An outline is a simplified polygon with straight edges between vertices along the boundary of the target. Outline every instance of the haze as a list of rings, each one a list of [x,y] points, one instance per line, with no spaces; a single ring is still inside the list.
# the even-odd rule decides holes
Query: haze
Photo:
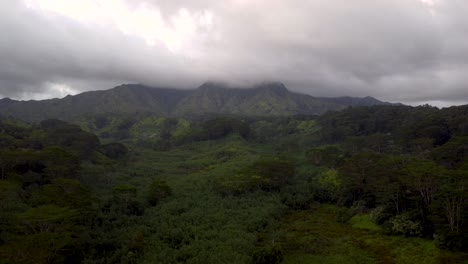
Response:
[[[439,106],[466,104],[468,100],[468,0],[357,0],[353,1],[331,0],[324,1],[238,0],[145,1],[139,0],[0,0],[0,96],[26,100],[59,97],[88,90],[107,89],[122,83],[143,83],[149,85],[182,88],[195,88],[207,79],[231,82],[241,86],[264,81],[282,81],[292,90],[318,96],[373,96],[382,100],[416,105],[427,103]]]

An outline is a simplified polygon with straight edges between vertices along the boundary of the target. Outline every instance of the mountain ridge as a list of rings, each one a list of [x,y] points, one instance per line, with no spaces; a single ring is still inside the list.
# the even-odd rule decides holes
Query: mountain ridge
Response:
[[[232,87],[221,83],[207,82],[195,89],[188,90],[160,87],[154,87],[138,84],[123,84],[107,90],[89,91],[74,95],[68,95],[62,99],[54,98],[55,99],[20,101],[7,98],[0,99],[0,115],[15,117],[27,121],[38,121],[49,118],[68,120],[87,114],[124,113],[149,113],[160,116],[195,116],[210,113],[248,115],[252,116],[283,116],[301,114],[319,115],[332,110],[340,110],[350,106],[361,106],[389,104],[370,97],[359,98],[351,97],[322,98],[290,91],[282,82],[267,82],[258,84],[248,88]]]

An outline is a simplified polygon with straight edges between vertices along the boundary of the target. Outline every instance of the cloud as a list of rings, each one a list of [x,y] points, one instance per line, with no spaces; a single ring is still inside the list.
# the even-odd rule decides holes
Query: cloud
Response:
[[[208,79],[228,81],[245,84],[268,80],[284,81],[290,89],[318,96],[373,96],[386,100],[416,104],[428,102],[444,105],[467,103],[468,63],[468,19],[463,10],[468,10],[468,2],[461,0],[366,0],[352,1],[330,0],[300,0],[292,1],[270,0],[194,0],[190,1],[96,0],[24,0],[14,1],[0,0],[0,28],[4,37],[0,39],[0,95],[18,98],[45,98],[88,90],[103,89],[125,82],[136,82],[159,86],[193,88]]]

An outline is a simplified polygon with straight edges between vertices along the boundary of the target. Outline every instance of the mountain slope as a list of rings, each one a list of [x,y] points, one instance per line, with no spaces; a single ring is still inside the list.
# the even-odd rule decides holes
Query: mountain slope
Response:
[[[352,106],[363,106],[382,105],[393,105],[393,103],[383,102],[373,97],[368,96],[363,98],[355,97],[344,96],[342,97],[323,97],[319,98],[320,100],[329,102],[336,103],[343,105]]]
[[[186,96],[191,91],[162,88],[152,88],[140,85],[122,85],[109,90],[85,92],[74,96],[68,96],[62,99],[53,99],[38,101],[17,101],[6,99],[0,100],[0,114],[6,116],[11,116],[29,121],[36,121],[49,118],[70,119],[86,114],[119,113],[128,113],[147,112],[159,115],[167,115],[170,111],[173,105]]]
[[[354,98],[350,99],[330,98],[318,98],[308,95],[291,92],[281,83],[263,83],[250,88],[233,88],[218,83],[208,82],[194,90],[183,90],[164,88],[157,88],[134,84],[122,85],[109,90],[85,92],[74,96],[70,96],[60,99],[53,99],[38,101],[17,101],[6,98],[0,100],[0,115],[10,116],[28,121],[38,121],[49,118],[55,118],[68,120],[85,115],[106,114],[110,113],[119,114],[149,113],[160,116],[193,116],[208,113],[239,114],[243,115],[262,116],[306,114],[320,114],[332,110],[339,110],[348,106],[386,104],[374,98]]]
[[[330,110],[336,110],[344,108],[344,106],[331,102],[331,103],[322,101],[309,95],[299,94],[291,92],[281,83],[266,83],[255,86],[249,89],[231,88],[215,83],[205,83],[193,93],[179,102],[174,111],[174,115],[186,115],[192,113],[226,113],[248,115],[283,115],[306,114],[320,114]]]

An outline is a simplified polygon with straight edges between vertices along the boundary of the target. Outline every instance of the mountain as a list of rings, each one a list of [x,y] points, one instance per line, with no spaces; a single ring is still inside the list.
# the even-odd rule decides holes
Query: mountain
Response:
[[[349,106],[362,106],[383,105],[395,105],[394,103],[384,102],[381,101],[373,97],[367,96],[362,98],[356,97],[342,96],[344,97],[323,97],[319,98],[320,100]],[[399,105],[401,104],[396,104]]]
[[[167,115],[175,104],[180,100],[188,95],[191,91],[163,88],[153,88],[140,85],[131,85],[122,85],[109,90],[85,92],[74,96],[69,95],[61,99],[52,99],[37,101],[33,100],[27,101],[16,101],[9,99],[4,99],[0,100],[0,114],[6,116],[11,116],[28,121],[37,121],[49,118],[55,118],[69,120],[87,114],[120,113],[128,113],[147,112],[159,115]]]
[[[281,83],[265,83],[254,86],[249,89],[233,88],[217,83],[208,82],[201,86],[191,94],[179,102],[174,112],[175,115],[187,115],[191,113],[225,113],[247,115],[256,115],[260,116],[306,114],[320,114],[330,110],[335,110],[344,108],[344,106],[336,103],[323,101],[309,95],[295,93],[290,91]]]
[[[136,84],[126,84],[107,90],[86,92],[73,96],[69,95],[61,99],[51,99],[39,101],[17,101],[6,98],[0,100],[0,115],[10,116],[28,121],[38,121],[49,118],[55,118],[67,120],[88,114],[105,114],[109,113],[118,114],[149,113],[161,116],[194,116],[209,113],[238,114],[242,115],[263,116],[306,114],[314,114],[318,115],[331,110],[339,110],[349,106],[387,104],[371,97],[359,98],[344,97],[336,98],[319,98],[290,91],[280,82],[261,83],[250,88],[233,88],[220,83],[206,82],[197,89],[191,90],[184,90],[152,87]]]

